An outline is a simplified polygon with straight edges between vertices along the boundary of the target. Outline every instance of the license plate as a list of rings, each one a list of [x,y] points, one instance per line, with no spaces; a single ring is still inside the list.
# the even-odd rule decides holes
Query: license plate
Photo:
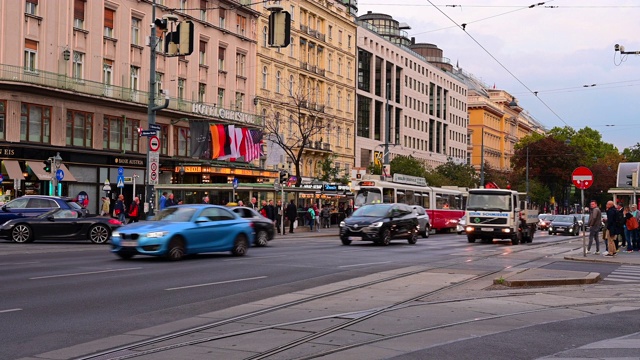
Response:
[[[490,232],[493,231],[493,228],[481,228],[481,231],[486,231]]]
[[[121,246],[126,247],[136,247],[137,245],[137,241],[131,240],[125,240],[121,241]]]
[[[564,227],[558,227],[557,230],[562,231],[566,230],[565,229]]]
[[[347,239],[352,240],[359,240],[362,238],[354,236],[351,236]]]

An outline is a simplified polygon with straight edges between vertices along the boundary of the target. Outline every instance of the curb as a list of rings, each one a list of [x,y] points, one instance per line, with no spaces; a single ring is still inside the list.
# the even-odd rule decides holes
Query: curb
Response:
[[[557,270],[548,270],[533,268],[535,269],[526,269],[509,273],[505,276],[500,278],[494,279],[493,284],[511,287],[538,286],[580,285],[597,283],[602,279],[599,273],[595,272],[584,272]]]

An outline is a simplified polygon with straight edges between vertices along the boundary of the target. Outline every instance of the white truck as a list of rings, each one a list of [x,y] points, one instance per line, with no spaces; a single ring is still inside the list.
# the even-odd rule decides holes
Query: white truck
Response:
[[[479,239],[485,242],[490,242],[494,239],[510,239],[513,245],[526,242],[532,242],[538,221],[537,210],[528,210],[526,202],[520,200],[520,195],[515,191],[507,189],[469,189],[466,212],[466,224],[465,231],[469,243],[473,243]]]

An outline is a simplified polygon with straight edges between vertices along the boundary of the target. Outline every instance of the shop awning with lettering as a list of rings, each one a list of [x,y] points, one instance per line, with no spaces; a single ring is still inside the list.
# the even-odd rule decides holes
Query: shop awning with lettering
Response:
[[[77,182],[77,180],[69,170],[64,164],[61,164],[60,169],[64,171],[64,177],[62,181],[75,182]]]
[[[14,180],[16,179],[20,180],[24,180],[23,172],[22,171],[20,165],[18,161],[12,160],[4,160],[3,163],[8,174],[9,178]]]
[[[45,165],[43,162],[33,161],[29,161],[28,160],[27,165],[36,176],[39,180],[48,181],[52,180],[51,179],[51,174],[48,172],[44,170]]]

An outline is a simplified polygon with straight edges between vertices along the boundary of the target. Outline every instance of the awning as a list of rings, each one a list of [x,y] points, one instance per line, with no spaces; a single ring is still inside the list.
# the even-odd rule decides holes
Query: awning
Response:
[[[61,164],[60,169],[64,171],[64,177],[62,181],[77,182],[77,180],[64,164]]]
[[[4,160],[3,163],[8,174],[9,178],[14,180],[16,179],[20,180],[24,180],[25,178],[24,179],[23,173],[19,164],[18,161],[12,160]]]
[[[48,181],[50,181],[52,178],[50,173],[44,170],[45,165],[43,162],[33,161],[28,161],[27,164],[28,166],[31,170],[36,176],[39,180]]]

